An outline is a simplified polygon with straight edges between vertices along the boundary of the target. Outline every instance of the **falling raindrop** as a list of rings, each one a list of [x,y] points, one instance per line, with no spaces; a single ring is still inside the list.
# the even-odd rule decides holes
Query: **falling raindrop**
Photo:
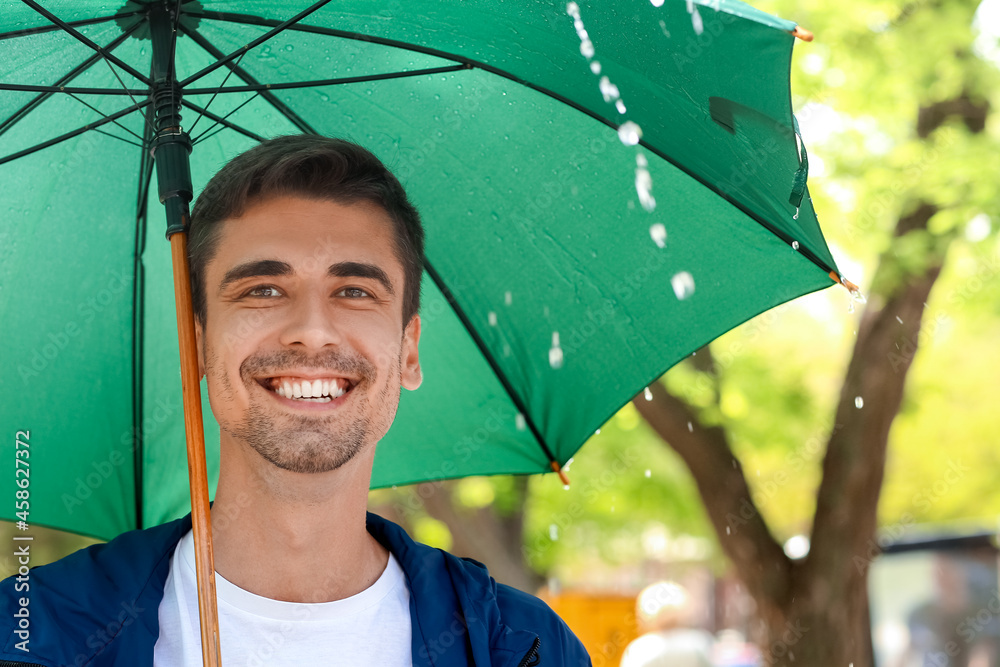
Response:
[[[863,407],[864,403],[863,399],[861,396],[857,396],[854,401],[856,409],[860,409]]]
[[[638,144],[642,136],[642,131],[640,126],[633,121],[627,121],[618,128],[618,134],[621,141],[624,145],[631,146]]]
[[[662,223],[655,223],[650,226],[650,236],[659,248],[665,247],[667,235],[665,227]]]
[[[566,8],[567,14],[576,19],[579,19],[580,15],[579,5],[575,2],[568,2]]]
[[[616,103],[616,109],[619,114],[625,114],[627,109],[623,101],[620,98]]]
[[[653,397],[650,389],[647,385],[644,390],[644,397],[646,401],[652,401]]]
[[[504,345],[503,352],[505,357],[507,357],[511,356],[511,349],[509,345],[510,344],[504,343]]]
[[[671,36],[669,31],[666,26],[666,24],[664,20],[660,20],[659,23],[661,30],[665,36],[669,38]]]
[[[896,316],[897,321],[901,324],[903,324],[903,320],[898,316]]]
[[[490,326],[496,326],[497,322],[497,317],[496,313],[492,311],[488,313],[488,321]]]
[[[688,421],[687,424],[689,432],[693,432],[693,426],[692,422]]]
[[[524,415],[520,412],[516,414],[515,421],[515,425],[518,431],[522,431],[526,430],[526,420]]]
[[[867,300],[865,296],[861,293],[859,289],[851,289],[850,292],[852,299],[856,302],[860,304],[866,304]]]
[[[590,64],[590,68],[593,74],[599,75],[601,71],[601,66],[600,62],[596,61],[592,61]]]
[[[651,4],[655,7],[660,7],[664,4],[664,0],[651,0]]]
[[[728,526],[726,528],[726,533],[727,535],[731,534],[731,528],[732,527]]]
[[[646,469],[645,472],[645,476],[646,478],[650,478],[651,476],[651,471],[650,469]]]
[[[798,250],[800,246],[799,242],[797,241],[793,241],[791,245],[793,249],[794,250]]]
[[[591,40],[587,39],[581,40],[580,50],[581,54],[587,58],[591,58],[594,56],[595,52],[594,46]]]
[[[691,14],[692,24],[695,34],[700,35],[703,33],[704,29],[702,18],[697,8],[692,0],[688,0],[687,4],[689,13]]]
[[[793,214],[793,219],[796,220],[799,218],[800,207],[796,207],[796,211],[794,215]]]
[[[550,313],[549,308],[548,306],[544,306],[543,309],[543,316],[545,317],[549,317]]]
[[[562,367],[563,363],[563,352],[559,344],[559,336],[558,332],[553,332],[552,339],[552,346],[549,352],[549,358],[550,366],[554,369],[558,369]]]
[[[605,102],[609,103],[619,98],[620,94],[619,90],[615,84],[613,84],[607,76],[602,76],[599,82],[599,88]]]
[[[694,293],[695,289],[694,279],[689,272],[684,271],[674,275],[671,279],[671,284],[677,299],[684,300],[688,298]]]
[[[651,176],[647,168],[648,163],[644,155],[640,152],[636,157],[635,185],[638,197],[643,208],[648,212],[655,210],[656,204],[655,198],[651,195],[652,183]]]
[[[506,291],[504,296],[505,304],[505,305],[510,306],[512,302],[512,294],[510,291]]]
[[[852,301],[848,303],[848,313],[852,315],[855,311],[855,307],[853,299]]]
[[[549,529],[549,536],[552,541],[557,541],[559,536],[558,533],[558,526],[555,524],[550,524]]]
[[[595,435],[599,435],[601,431],[601,429],[599,428],[595,430]]]

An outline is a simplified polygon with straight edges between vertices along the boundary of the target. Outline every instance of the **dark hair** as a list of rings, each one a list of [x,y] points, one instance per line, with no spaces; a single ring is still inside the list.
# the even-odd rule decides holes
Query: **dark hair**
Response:
[[[215,254],[220,228],[218,223],[241,215],[253,204],[274,196],[296,195],[348,204],[365,201],[378,205],[389,215],[394,227],[395,251],[404,271],[403,303],[402,307],[404,327],[419,310],[420,288],[424,256],[424,234],[417,210],[409,201],[401,184],[377,157],[366,149],[345,140],[312,135],[281,136],[265,141],[232,159],[210,180],[193,207],[188,235],[188,251],[194,314],[204,326],[206,315],[205,267]]]

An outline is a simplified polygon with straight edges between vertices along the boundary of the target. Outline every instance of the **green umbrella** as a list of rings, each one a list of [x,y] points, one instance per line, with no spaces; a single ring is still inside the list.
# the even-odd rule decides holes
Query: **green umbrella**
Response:
[[[155,193],[173,189],[153,167],[154,108],[180,115],[184,134],[168,132],[155,141],[158,168],[182,170],[188,136],[195,194],[223,163],[265,137],[304,132],[349,138],[373,150],[399,175],[427,224],[427,262],[423,283],[422,388],[402,395],[398,415],[376,456],[374,483],[380,486],[479,474],[544,472],[564,464],[607,418],[673,364],[727,330],[777,304],[841,281],[805,191],[806,156],[794,129],[787,75],[796,26],[736,2],[503,3],[489,1],[213,2],[129,2],[118,9],[97,1],[53,0],[44,4],[3,2],[0,14],[0,301],[3,329],[0,417],[10,460],[15,431],[31,431],[31,521],[104,538],[185,514],[188,488],[166,217]],[[217,472],[218,429],[205,409],[209,478]],[[16,478],[7,474],[0,486],[12,498]],[[153,92],[153,78],[177,82]],[[1,516],[16,518],[10,502]]]

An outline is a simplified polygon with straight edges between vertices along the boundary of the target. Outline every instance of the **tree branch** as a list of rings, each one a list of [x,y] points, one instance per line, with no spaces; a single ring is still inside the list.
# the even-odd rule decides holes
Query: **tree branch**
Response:
[[[760,609],[765,616],[774,613],[783,605],[790,590],[791,562],[771,534],[752,498],[740,463],[732,454],[725,432],[721,427],[702,427],[689,406],[679,398],[669,393],[660,382],[650,385],[652,401],[637,397],[632,401],[643,417],[664,441],[668,443],[682,458],[693,476],[724,551],[731,560],[749,591],[761,606],[770,603],[774,609]]]

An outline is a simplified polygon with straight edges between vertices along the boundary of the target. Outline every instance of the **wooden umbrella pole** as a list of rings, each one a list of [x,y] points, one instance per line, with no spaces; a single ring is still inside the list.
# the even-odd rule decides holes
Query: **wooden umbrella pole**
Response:
[[[179,232],[170,236],[172,255],[181,367],[182,385],[192,512],[192,519],[204,667],[221,667],[221,659],[208,484],[196,340],[187,255],[187,233]]]

